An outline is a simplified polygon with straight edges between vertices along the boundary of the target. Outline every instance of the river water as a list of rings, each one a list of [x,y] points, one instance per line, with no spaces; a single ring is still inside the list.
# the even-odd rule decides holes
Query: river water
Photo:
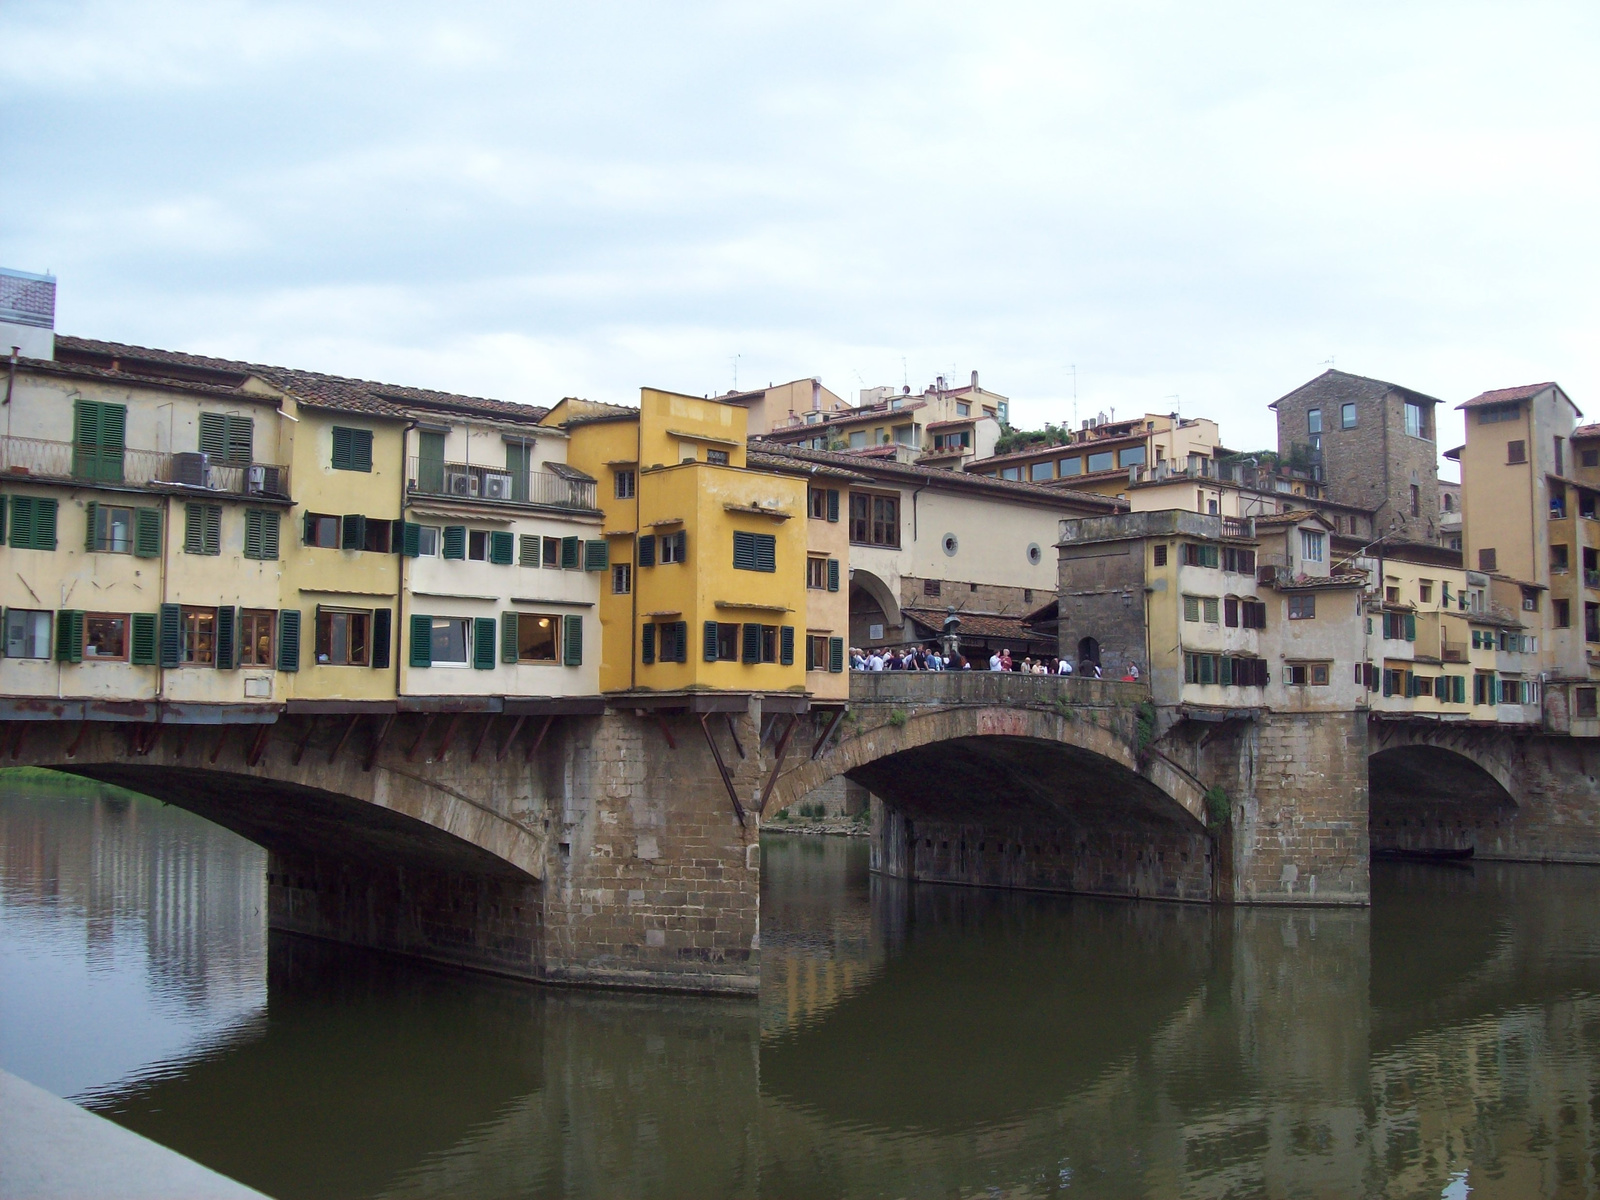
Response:
[[[896,885],[870,876],[863,842],[774,836],[764,845],[763,974],[760,1003],[537,989],[266,933],[262,851],[188,814],[122,792],[15,785],[0,794],[0,1065],[276,1197],[860,1197],[1589,1196],[1600,1186],[1600,867],[1378,867],[1370,911],[1234,910]]]

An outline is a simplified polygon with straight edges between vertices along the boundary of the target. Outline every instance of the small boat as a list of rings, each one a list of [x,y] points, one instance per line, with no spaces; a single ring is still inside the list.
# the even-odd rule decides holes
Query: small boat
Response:
[[[1414,849],[1393,847],[1371,849],[1370,856],[1374,861],[1395,861],[1426,862],[1444,864],[1469,864],[1473,857],[1475,848],[1470,847],[1458,849]]]

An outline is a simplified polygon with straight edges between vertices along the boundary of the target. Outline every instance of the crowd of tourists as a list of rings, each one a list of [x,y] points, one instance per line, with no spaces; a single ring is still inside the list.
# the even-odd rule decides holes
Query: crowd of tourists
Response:
[[[986,664],[980,659],[975,662],[958,651],[946,656],[935,647],[919,645],[903,648],[850,648],[850,660],[852,671],[954,671],[977,670],[1004,671],[1038,675],[1070,676],[1081,673],[1084,677],[1098,679],[1102,677],[1099,663],[1086,661],[1076,666],[1066,657],[1014,658],[1006,647],[991,654]],[[1130,664],[1124,679],[1138,680],[1138,668]]]

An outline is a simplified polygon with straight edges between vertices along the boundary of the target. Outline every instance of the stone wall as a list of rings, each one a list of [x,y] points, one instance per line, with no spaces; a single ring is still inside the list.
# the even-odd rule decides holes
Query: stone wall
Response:
[[[1079,660],[1079,644],[1084,637],[1093,637],[1099,644],[1100,661],[1105,677],[1119,677],[1127,664],[1135,663],[1148,678],[1150,667],[1146,654],[1145,549],[1141,541],[1131,540],[1062,547],[1059,562],[1059,653],[1076,664]]]

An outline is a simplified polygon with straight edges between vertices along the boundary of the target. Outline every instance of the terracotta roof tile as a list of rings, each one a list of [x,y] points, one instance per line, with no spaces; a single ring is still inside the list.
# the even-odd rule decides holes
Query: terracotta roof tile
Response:
[[[1558,386],[1552,381],[1544,382],[1484,392],[1456,407],[1463,409],[1492,405],[1530,398],[1551,387]]]

